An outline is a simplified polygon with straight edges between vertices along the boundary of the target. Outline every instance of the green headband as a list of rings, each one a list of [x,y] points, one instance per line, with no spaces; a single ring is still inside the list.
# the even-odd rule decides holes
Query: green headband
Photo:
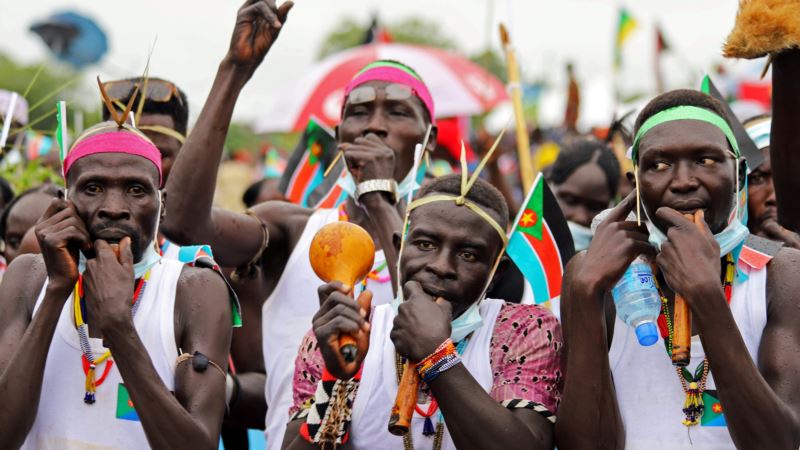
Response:
[[[685,105],[671,108],[661,111],[647,119],[637,132],[632,148],[631,157],[634,165],[638,165],[639,145],[642,138],[647,133],[655,127],[664,123],[679,120],[696,120],[708,123],[713,125],[720,129],[726,137],[737,159],[740,155],[738,144],[734,134],[728,123],[719,115],[709,110],[700,107]]]
[[[402,64],[393,61],[385,60],[379,60],[368,64],[365,66],[354,75],[354,79],[363,73],[369,70],[380,67],[389,67],[397,69],[402,71],[406,73],[416,79],[422,81],[419,75],[414,71],[410,68]]]

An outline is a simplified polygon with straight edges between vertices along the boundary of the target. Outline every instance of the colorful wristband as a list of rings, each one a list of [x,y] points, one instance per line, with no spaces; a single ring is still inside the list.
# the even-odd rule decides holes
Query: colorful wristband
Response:
[[[461,362],[454,345],[451,339],[447,339],[431,354],[417,364],[417,370],[422,380],[426,383],[433,381],[441,374]]]

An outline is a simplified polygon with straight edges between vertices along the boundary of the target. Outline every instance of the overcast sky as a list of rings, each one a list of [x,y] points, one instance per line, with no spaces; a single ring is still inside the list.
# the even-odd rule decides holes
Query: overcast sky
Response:
[[[570,60],[576,61],[578,75],[584,84],[606,86],[611,82],[612,43],[620,2],[613,0],[393,0],[296,0],[296,4],[276,45],[243,92],[235,111],[235,119],[253,122],[268,102],[312,64],[323,38],[343,18],[350,17],[367,24],[373,12],[388,22],[411,16],[423,16],[438,23],[442,33],[453,38],[463,52],[470,53],[489,45],[498,48],[497,21],[508,22],[509,10],[513,11],[511,26],[523,71],[529,77],[545,77],[557,83],[562,82],[563,62]],[[82,0],[4,0],[0,18],[0,49],[21,61],[33,63],[47,56],[45,45],[27,29],[32,22],[61,10],[72,9],[93,17],[109,35],[110,51],[102,63],[86,71],[86,86],[97,73],[106,78],[130,76],[142,73],[149,47],[157,35],[158,39],[151,63],[151,75],[173,80],[189,95],[193,119],[197,115],[212,83],[217,66],[226,51],[239,2],[224,0],[167,1],[161,0],[102,1]],[[734,22],[738,0],[635,0],[625,5],[640,25],[625,50],[626,66],[619,80],[628,90],[652,89],[653,23],[660,22],[675,52],[666,59],[668,84],[673,88],[693,82],[692,71],[699,72],[722,60],[719,49]],[[592,94],[583,100],[592,103]]]

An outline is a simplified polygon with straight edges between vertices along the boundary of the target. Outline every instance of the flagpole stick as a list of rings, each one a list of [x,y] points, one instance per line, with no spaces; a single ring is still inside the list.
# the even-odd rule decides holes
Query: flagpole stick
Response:
[[[534,178],[534,172],[530,150],[529,138],[527,128],[523,114],[522,101],[522,94],[519,69],[514,50],[511,44],[509,35],[504,25],[500,24],[499,29],[501,41],[503,45],[506,56],[506,61],[508,77],[508,86],[513,106],[515,119],[517,147],[521,178],[523,189],[526,193],[531,188]]]

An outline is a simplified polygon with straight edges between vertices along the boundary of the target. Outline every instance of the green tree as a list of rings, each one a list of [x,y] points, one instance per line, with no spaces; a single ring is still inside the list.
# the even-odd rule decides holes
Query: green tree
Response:
[[[504,57],[496,51],[491,49],[486,49],[486,50],[473,54],[470,58],[471,61],[482,67],[505,83],[507,82],[507,71]]]
[[[79,74],[64,67],[57,68],[44,64],[21,65],[6,55],[0,53],[0,88],[24,94],[29,85],[30,89],[26,96],[29,107],[29,121],[34,129],[52,132],[56,127],[55,104],[57,100],[65,100],[69,102],[70,110],[75,108],[73,101],[77,100],[77,89],[80,85]],[[84,111],[84,124],[93,124],[95,118],[91,113],[97,114],[96,110],[91,112]],[[36,77],[35,82],[31,85],[33,78]]]

